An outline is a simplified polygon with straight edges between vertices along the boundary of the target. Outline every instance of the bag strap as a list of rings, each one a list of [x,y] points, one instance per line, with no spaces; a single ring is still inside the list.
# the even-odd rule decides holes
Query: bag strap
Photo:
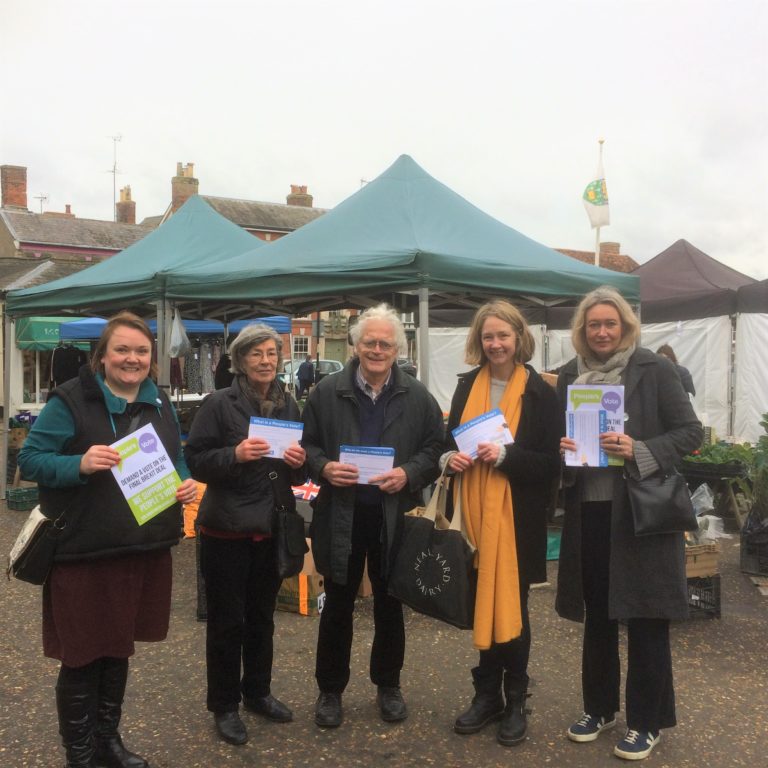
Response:
[[[445,517],[447,502],[447,495],[450,479],[447,474],[448,464],[447,461],[440,475],[436,481],[435,489],[427,505],[423,516],[433,522],[439,517]]]
[[[278,481],[280,475],[275,469],[268,471],[268,477],[272,485],[274,499],[276,508],[284,510],[291,510],[291,505],[288,499],[286,490]]]

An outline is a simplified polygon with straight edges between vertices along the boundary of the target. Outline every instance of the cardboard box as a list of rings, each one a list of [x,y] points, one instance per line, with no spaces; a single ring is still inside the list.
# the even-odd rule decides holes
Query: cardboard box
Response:
[[[20,449],[23,445],[28,434],[28,429],[23,427],[14,427],[8,430],[8,445],[9,449]]]
[[[317,616],[321,613],[325,598],[324,583],[324,578],[316,571],[310,547],[310,551],[305,554],[304,565],[299,575],[283,580],[277,598],[277,609],[307,616]],[[308,547],[312,543],[307,540]]]
[[[322,611],[325,598],[324,579],[320,574],[310,575],[302,574],[283,580],[277,598],[277,610],[298,613],[305,616],[319,616]]]
[[[703,544],[690,546],[686,546],[686,577],[689,579],[694,577],[699,578],[713,576],[719,573],[719,561],[720,547],[718,542],[710,544]]]

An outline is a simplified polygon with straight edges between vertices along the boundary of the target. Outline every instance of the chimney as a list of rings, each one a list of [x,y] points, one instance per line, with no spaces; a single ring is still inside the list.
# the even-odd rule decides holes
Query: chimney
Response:
[[[620,256],[620,243],[614,242],[600,242],[600,253],[601,257],[606,256]]]
[[[120,190],[120,200],[116,204],[116,222],[127,224],[136,224],[136,203],[131,198],[131,189],[129,185]]]
[[[27,210],[27,168],[22,166],[2,165],[0,171],[1,203],[2,207],[9,207]]]
[[[307,193],[307,186],[303,185],[301,186],[291,184],[291,192],[287,197],[287,204],[290,205],[305,207],[313,207],[313,196]]]
[[[182,163],[177,163],[177,174],[172,180],[172,198],[171,213],[175,213],[191,196],[198,194],[199,184],[198,179],[194,178],[194,166],[191,162],[184,166]]]

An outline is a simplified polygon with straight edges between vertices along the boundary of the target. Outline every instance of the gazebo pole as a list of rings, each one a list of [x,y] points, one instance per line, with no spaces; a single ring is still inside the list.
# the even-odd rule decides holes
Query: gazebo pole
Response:
[[[426,285],[419,288],[419,330],[418,337],[419,341],[418,354],[418,377],[425,386],[429,389],[429,289]]]
[[[9,437],[10,403],[11,359],[10,351],[13,337],[13,325],[10,317],[4,310],[4,336],[3,355],[4,359],[3,382],[3,415],[4,423],[0,432],[0,450],[3,458],[0,477],[0,498],[5,499],[7,495],[7,476]]]

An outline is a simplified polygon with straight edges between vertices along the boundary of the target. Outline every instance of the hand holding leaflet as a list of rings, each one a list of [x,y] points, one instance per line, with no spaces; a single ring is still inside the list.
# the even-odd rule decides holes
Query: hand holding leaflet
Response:
[[[180,478],[153,426],[149,424],[131,433],[110,446],[120,454],[120,462],[115,466],[111,470],[138,524],[142,525],[176,502],[176,490],[182,484]]]
[[[395,453],[394,448],[374,446],[357,446],[341,445],[339,461],[343,464],[355,465],[359,470],[358,484],[371,484],[371,479],[390,471],[393,467]]]
[[[624,434],[624,386],[618,385],[585,384],[587,385],[569,385],[567,390],[566,435],[574,441],[577,447],[576,451],[565,451],[564,455],[566,466],[579,466],[602,467],[623,465],[624,459],[618,456],[608,454],[602,449],[600,436],[608,432]]]
[[[501,445],[509,444],[514,442],[503,414],[497,407],[451,430],[459,450],[475,459],[478,454],[478,443],[493,443]]]

